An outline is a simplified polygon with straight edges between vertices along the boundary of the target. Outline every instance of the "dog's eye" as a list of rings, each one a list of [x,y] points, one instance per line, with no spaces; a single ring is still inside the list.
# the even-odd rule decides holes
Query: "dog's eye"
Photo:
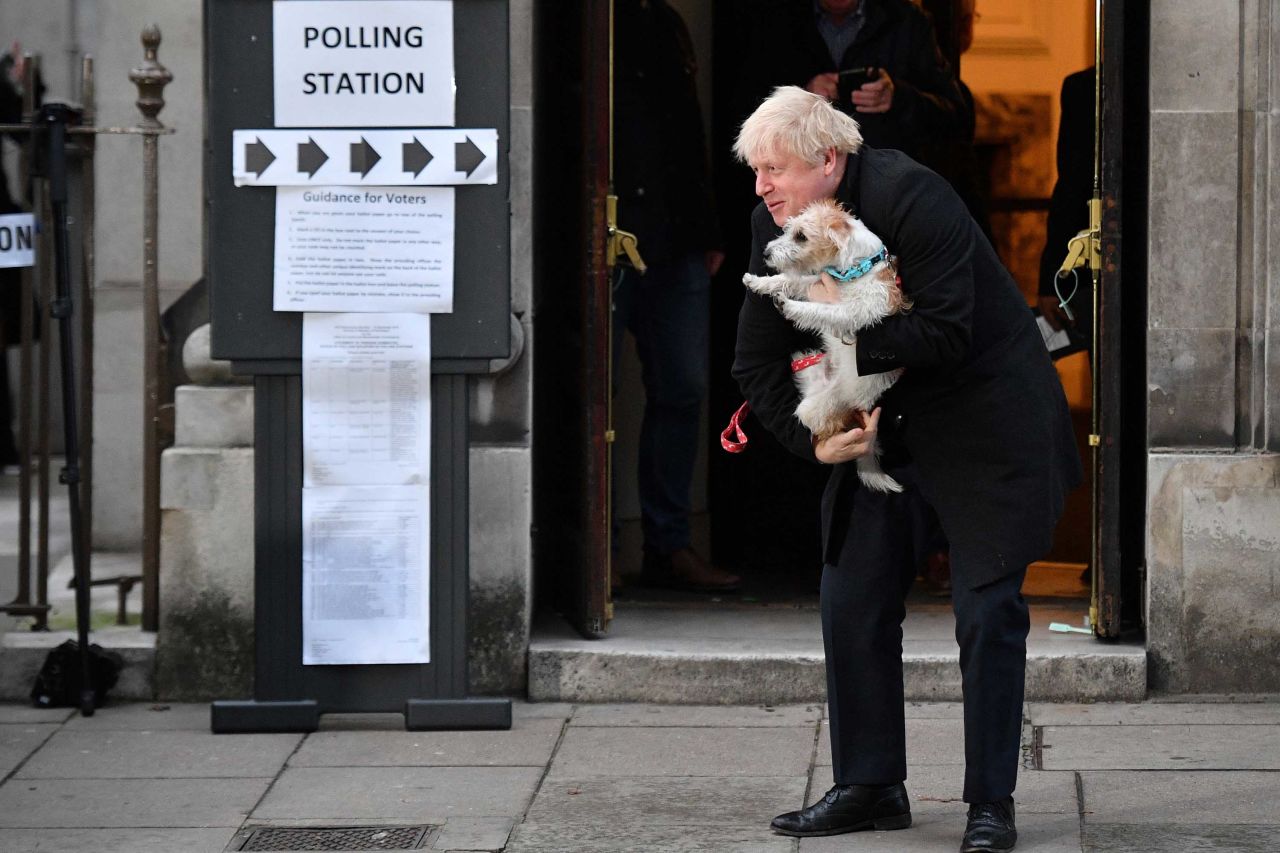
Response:
[[[795,236],[795,240],[802,243],[807,241],[807,235],[803,232],[797,232]]]

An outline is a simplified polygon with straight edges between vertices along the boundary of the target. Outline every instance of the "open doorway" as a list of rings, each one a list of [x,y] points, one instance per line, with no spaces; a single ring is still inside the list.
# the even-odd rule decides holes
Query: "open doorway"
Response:
[[[606,268],[608,165],[609,0],[587,0],[573,8],[540,6],[536,23],[540,48],[537,116],[538,356],[535,368],[535,528],[539,602],[568,615],[584,634],[601,636],[613,615],[614,586],[623,605],[650,603],[814,605],[821,568],[816,519],[826,470],[792,459],[756,424],[750,453],[732,457],[719,450],[718,433],[742,399],[729,373],[748,246],[745,221],[754,202],[750,172],[731,161],[728,151],[744,110],[738,83],[746,65],[760,60],[737,46],[751,43],[747,30],[768,30],[768,15],[781,4],[762,0],[667,0],[685,21],[697,59],[697,87],[706,129],[727,258],[710,291],[708,391],[700,431],[704,437],[692,478],[693,545],[744,579],[738,596],[656,595],[627,583],[639,567],[641,541],[635,463],[644,390],[630,338],[609,346],[612,272]],[[1021,0],[978,0],[973,48],[959,60],[961,76],[973,90],[976,118],[975,146],[986,184],[993,239],[1031,304],[1037,301],[1047,210],[1056,175],[1055,152],[1062,80],[1093,61],[1095,0],[1050,4]],[[1090,582],[1084,571],[1101,547],[1091,534],[1092,490],[1087,483],[1072,498],[1051,555],[1029,573],[1030,593],[1069,602],[1077,625],[1089,607]],[[1060,375],[1075,417],[1082,455],[1090,472],[1093,393],[1087,355],[1060,363]],[[965,5],[959,0],[925,0],[942,26],[939,43],[958,56],[954,27]],[[1112,515],[1114,531],[1133,531],[1132,514],[1141,512],[1141,471],[1136,471]],[[1141,544],[1130,539],[1124,559],[1128,584],[1136,577]],[[1110,150],[1117,161],[1140,147],[1118,132]],[[1135,154],[1124,181],[1138,183],[1146,168]],[[1117,371],[1113,405],[1141,403],[1129,390],[1121,396]],[[1137,250],[1125,255],[1134,281],[1141,275]],[[1131,311],[1125,314],[1125,329],[1142,329]],[[1141,420],[1141,410],[1125,414],[1129,429]],[[607,365],[610,349],[620,357],[616,373]],[[1128,335],[1139,363],[1142,343]],[[1142,86],[1131,74],[1124,91]],[[605,392],[613,375],[618,387]]]

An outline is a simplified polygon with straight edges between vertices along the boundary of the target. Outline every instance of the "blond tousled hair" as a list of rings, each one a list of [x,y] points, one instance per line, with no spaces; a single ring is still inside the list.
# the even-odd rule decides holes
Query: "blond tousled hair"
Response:
[[[775,89],[743,123],[733,147],[736,158],[745,163],[775,154],[793,155],[812,165],[821,164],[826,149],[834,148],[840,153],[853,154],[860,148],[863,142],[857,121],[835,108],[827,99],[796,86],[783,86]]]

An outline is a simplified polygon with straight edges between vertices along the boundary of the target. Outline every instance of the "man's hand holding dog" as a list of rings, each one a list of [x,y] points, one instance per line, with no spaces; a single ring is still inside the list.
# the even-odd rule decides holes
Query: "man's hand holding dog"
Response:
[[[819,280],[809,286],[808,295],[808,301],[833,304],[840,301],[839,285],[829,274],[824,272]]]
[[[839,464],[862,457],[873,451],[875,444],[881,410],[878,406],[867,416],[865,427],[856,428],[832,435],[826,439],[814,441],[814,450],[816,458],[821,462],[827,464]]]

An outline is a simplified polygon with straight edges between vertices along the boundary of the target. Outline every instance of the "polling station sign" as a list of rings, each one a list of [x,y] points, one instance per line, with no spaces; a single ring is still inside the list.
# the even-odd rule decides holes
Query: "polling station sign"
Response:
[[[453,7],[451,0],[275,0],[273,5],[274,107],[275,127],[451,127],[455,124],[454,96]]]
[[[35,261],[34,250],[36,230],[34,214],[10,214],[0,216],[0,268],[31,267]]]

